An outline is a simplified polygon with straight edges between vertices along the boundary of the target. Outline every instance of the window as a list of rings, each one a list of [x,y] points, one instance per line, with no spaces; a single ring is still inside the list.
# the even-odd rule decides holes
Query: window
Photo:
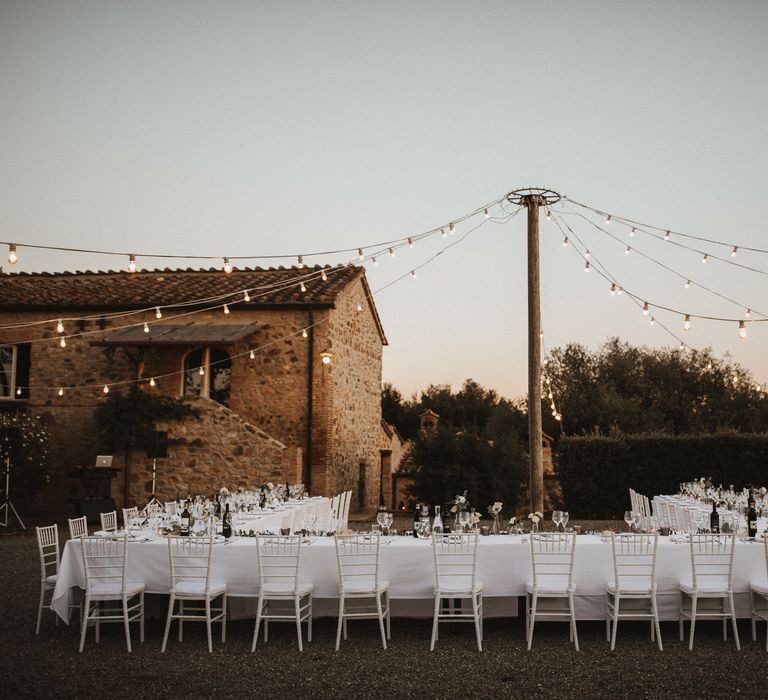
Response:
[[[0,345],[0,400],[23,400],[29,397],[30,344],[18,344],[16,345]]]
[[[185,397],[206,397],[227,406],[229,401],[231,376],[231,358],[225,351],[218,348],[199,348],[186,354],[184,358],[184,368],[182,394]],[[202,367],[203,373],[199,373]]]

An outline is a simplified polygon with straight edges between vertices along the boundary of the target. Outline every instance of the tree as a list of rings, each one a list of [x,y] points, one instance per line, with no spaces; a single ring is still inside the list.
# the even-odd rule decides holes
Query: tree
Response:
[[[49,451],[50,431],[43,417],[30,415],[23,413],[0,413],[0,428],[18,429],[19,440],[18,445],[10,446],[6,453],[6,445],[0,443],[0,458],[4,461],[8,456],[11,473],[10,484],[11,498],[31,496],[41,489],[48,479],[46,468]],[[4,473],[4,463],[0,471]],[[0,487],[4,490],[4,482]]]

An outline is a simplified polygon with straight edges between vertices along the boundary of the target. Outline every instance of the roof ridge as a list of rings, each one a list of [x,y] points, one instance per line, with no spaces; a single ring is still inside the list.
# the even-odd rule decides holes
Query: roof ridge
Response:
[[[349,263],[345,264],[340,263],[336,265],[316,265],[312,266],[306,265],[301,268],[295,265],[288,266],[252,267],[234,267],[231,273],[223,273],[222,269],[217,267],[203,268],[164,268],[144,269],[133,272],[124,269],[108,270],[42,271],[38,272],[16,271],[6,271],[0,268],[0,275],[7,277],[55,277],[123,275],[133,277],[138,277],[149,274],[210,274],[215,273],[233,275],[240,273],[262,272],[297,271],[303,270],[314,271],[327,270],[341,268],[351,268],[362,271],[365,267]]]

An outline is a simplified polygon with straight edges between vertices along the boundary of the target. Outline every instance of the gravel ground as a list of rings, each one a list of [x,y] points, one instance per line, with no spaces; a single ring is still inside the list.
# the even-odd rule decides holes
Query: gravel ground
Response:
[[[742,652],[721,640],[719,623],[699,623],[694,652],[676,639],[676,623],[662,623],[663,653],[649,642],[646,623],[624,622],[620,628],[616,652],[611,653],[604,639],[604,623],[579,622],[581,652],[576,653],[568,642],[567,626],[561,622],[538,625],[533,651],[525,651],[523,619],[486,621],[484,653],[477,653],[470,625],[445,626],[435,652],[429,653],[430,621],[393,618],[391,647],[382,651],[376,621],[350,622],[350,640],[334,653],[335,619],[316,619],[313,641],[302,655],[297,650],[292,625],[271,625],[269,643],[250,653],[253,622],[246,620],[228,623],[226,645],[215,644],[213,655],[205,653],[204,626],[189,624],[182,645],[170,640],[167,654],[161,655],[162,626],[160,620],[147,620],[145,644],[139,644],[137,630],[133,635],[134,653],[126,654],[121,625],[106,625],[97,647],[90,631],[84,654],[79,655],[77,626],[54,625],[53,614],[46,611],[40,637],[34,635],[39,569],[34,534],[0,534],[0,698],[143,698],[168,693],[196,698],[266,695],[270,697],[380,698],[413,695],[432,699],[458,695],[469,698],[498,698],[556,695],[560,698],[641,698],[761,696],[768,690],[764,629],[760,629],[758,643],[751,642],[748,623],[741,622]],[[599,529],[604,523],[584,524],[585,529]]]

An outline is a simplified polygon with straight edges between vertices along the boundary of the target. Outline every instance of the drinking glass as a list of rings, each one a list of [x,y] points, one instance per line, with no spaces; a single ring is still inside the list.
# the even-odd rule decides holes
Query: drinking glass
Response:
[[[563,527],[563,531],[565,531],[567,524],[569,520],[569,512],[566,511],[562,511],[561,518],[561,523]]]
[[[624,515],[624,519],[628,526],[631,532],[633,526],[635,515],[633,511],[625,511]]]
[[[467,527],[469,523],[469,512],[465,511],[461,511],[459,514],[459,524],[462,532],[467,532]]]
[[[562,510],[554,510],[552,513],[552,520],[555,525],[556,531],[559,531],[559,527],[562,520]]]
[[[639,527],[642,521],[642,516],[640,512],[634,512],[633,520],[635,525],[635,530],[639,532]]]
[[[386,528],[387,534],[388,535],[390,534],[390,530],[393,523],[393,521],[394,517],[392,513],[387,512],[386,514],[385,512],[385,522],[384,527]]]
[[[386,527],[386,519],[387,513],[384,511],[379,511],[377,515],[377,522],[382,528]]]

